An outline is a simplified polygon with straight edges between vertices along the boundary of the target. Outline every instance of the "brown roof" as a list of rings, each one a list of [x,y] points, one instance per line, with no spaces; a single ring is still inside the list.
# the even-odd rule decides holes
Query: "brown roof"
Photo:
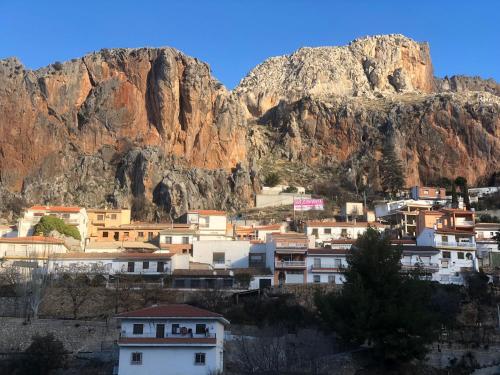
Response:
[[[355,242],[355,240],[353,239],[333,239],[331,240],[322,241],[325,243],[338,244],[354,244]]]
[[[186,304],[168,304],[164,305],[157,305],[133,311],[121,313],[116,317],[123,318],[223,318],[223,316],[217,313]]]
[[[311,255],[345,255],[349,252],[348,251],[347,249],[339,249],[319,248],[311,248],[313,249],[308,249],[308,254]]]
[[[494,229],[496,228],[500,228],[500,223],[491,223],[481,222],[475,224],[476,229],[489,229],[493,228]]]
[[[448,233],[453,234],[462,234],[473,235],[476,233],[473,231],[469,231],[459,230],[451,228],[438,228],[436,231],[436,233],[441,234],[441,233],[446,234]]]
[[[62,239],[58,239],[53,237],[37,236],[28,236],[26,237],[22,237],[0,238],[0,242],[3,243],[12,243],[31,244],[35,243],[40,244],[64,244],[64,241]]]
[[[367,226],[373,227],[377,227],[381,228],[385,227],[384,225],[378,222],[346,222],[318,221],[307,221],[306,224],[309,227],[369,227]]]
[[[119,338],[118,344],[126,345],[129,344],[191,344],[216,344],[216,338],[212,338],[202,337],[198,338],[184,337],[173,337],[163,338],[141,337],[135,337],[133,338]]]
[[[226,216],[226,212],[225,211],[213,210],[189,210],[188,212],[189,214],[194,213],[196,213],[200,215],[219,216]]]
[[[31,207],[30,206],[29,210],[43,211],[56,212],[63,212],[76,213],[80,212],[81,208],[80,207],[72,206],[49,206],[35,205]]]

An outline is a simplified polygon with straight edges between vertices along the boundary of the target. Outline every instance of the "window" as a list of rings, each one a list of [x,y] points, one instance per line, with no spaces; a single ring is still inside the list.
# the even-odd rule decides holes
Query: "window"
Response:
[[[320,275],[313,275],[313,282],[316,283],[320,283],[321,281]]]
[[[429,191],[427,190],[423,190],[423,194],[426,195],[430,194],[429,193]]]
[[[205,353],[195,353],[195,365],[205,365]]]
[[[116,220],[117,218],[117,214],[111,214],[111,218],[112,220]]]
[[[114,232],[114,240],[117,241],[119,240],[119,232]]]
[[[104,238],[108,238],[108,234],[109,235],[107,231],[106,231],[102,233],[102,237]]]
[[[162,261],[158,261],[157,264],[157,272],[161,273],[164,272],[164,262]]]
[[[128,238],[129,236],[129,232],[124,232],[124,237]]]
[[[446,235],[442,235],[442,241],[443,243],[447,243],[448,241],[448,236]]]
[[[133,262],[128,262],[127,268],[127,272],[134,272],[135,268],[135,263]]]
[[[341,258],[335,258],[334,260],[335,268],[340,268],[342,263],[341,260]]]
[[[316,228],[312,229],[312,235],[314,235],[317,239],[318,235],[318,230],[319,229]]]
[[[331,228],[325,228],[324,230],[324,234],[331,234]]]
[[[69,219],[70,217],[71,216],[67,213],[63,214],[62,213],[62,218],[65,219]]]
[[[144,232],[138,232],[138,237],[144,237]]]
[[[473,260],[473,257],[471,253],[466,253],[466,259],[469,260]]]
[[[457,258],[460,259],[464,259],[464,253],[462,252],[457,252]]]
[[[185,236],[183,237],[182,238],[182,244],[189,244],[189,237]]]
[[[343,238],[347,237],[347,229],[343,228],[341,231],[341,237],[345,237]]]
[[[143,334],[143,329],[144,325],[142,324],[133,324],[133,333],[134,335],[138,335]]]
[[[321,258],[314,258],[314,268],[321,268]]]
[[[449,282],[449,275],[441,275],[440,280],[442,282]]]
[[[447,259],[451,259],[451,253],[448,251],[443,251],[442,254],[442,258]]]
[[[165,238],[165,243],[168,244],[172,244],[172,237],[168,236],[166,237]]]
[[[180,328],[179,324],[172,324],[172,334],[178,334],[179,332],[179,326]]]
[[[148,232],[148,239],[150,242],[153,238],[153,232]]]
[[[216,264],[225,264],[225,253],[221,252],[214,252],[213,255],[213,263]]]
[[[149,261],[143,261],[143,269],[149,269]]]
[[[330,283],[334,284],[335,282],[335,276],[333,275],[329,275],[328,278],[328,283]]]
[[[104,219],[104,215],[100,214],[98,215],[97,216],[97,220],[99,221],[103,221]]]
[[[196,334],[205,334],[206,332],[206,325],[204,324],[196,324]]]
[[[447,261],[441,261],[441,267],[444,268],[448,268],[449,262]]]
[[[142,353],[140,352],[135,352],[131,353],[131,364],[134,365],[141,365],[142,363]]]

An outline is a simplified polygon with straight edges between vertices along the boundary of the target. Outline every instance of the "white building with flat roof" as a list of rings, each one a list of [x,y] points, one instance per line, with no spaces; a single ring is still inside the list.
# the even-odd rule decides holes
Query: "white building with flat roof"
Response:
[[[205,375],[214,373],[222,373],[224,366],[224,329],[230,324],[222,315],[192,306],[184,304],[171,304],[151,307],[135,311],[123,313],[117,316],[121,323],[121,334],[118,342],[119,350],[119,364],[118,375]]]

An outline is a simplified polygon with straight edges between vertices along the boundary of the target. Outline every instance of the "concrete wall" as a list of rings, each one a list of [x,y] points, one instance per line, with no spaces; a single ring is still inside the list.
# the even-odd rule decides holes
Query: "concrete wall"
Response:
[[[279,194],[256,194],[256,208],[272,207],[276,207],[284,205],[293,205],[294,197],[299,198],[297,197],[306,198],[311,198],[311,195],[307,194],[289,193],[283,193]]]
[[[192,261],[211,264],[216,268],[244,268],[248,267],[248,255],[250,251],[250,241],[218,241],[196,241],[193,245],[193,254]],[[225,254],[225,264],[213,264],[213,253],[215,252]]]

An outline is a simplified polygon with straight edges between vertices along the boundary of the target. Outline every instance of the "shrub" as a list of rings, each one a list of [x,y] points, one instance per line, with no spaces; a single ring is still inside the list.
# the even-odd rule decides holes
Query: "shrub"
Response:
[[[72,237],[78,240],[81,240],[81,236],[77,228],[73,226],[66,224],[63,220],[56,217],[50,216],[43,216],[35,227],[33,232],[38,235],[48,236],[54,229],[61,234],[67,236]]]
[[[24,352],[26,356],[23,360],[19,362],[17,366],[19,374],[42,375],[48,374],[52,372],[52,370],[63,367],[66,359],[66,352],[61,341],[58,340],[50,333],[45,336],[38,335],[34,336],[31,344]]]
[[[63,64],[61,62],[57,61],[53,64],[54,69],[57,71],[58,71],[62,70],[63,66]]]
[[[288,193],[296,193],[298,192],[298,188],[294,186],[288,186],[287,188],[283,190],[283,192]]]
[[[281,179],[278,173],[274,172],[270,172],[265,178],[264,181],[264,185],[266,186],[273,187],[279,184],[281,180]]]

